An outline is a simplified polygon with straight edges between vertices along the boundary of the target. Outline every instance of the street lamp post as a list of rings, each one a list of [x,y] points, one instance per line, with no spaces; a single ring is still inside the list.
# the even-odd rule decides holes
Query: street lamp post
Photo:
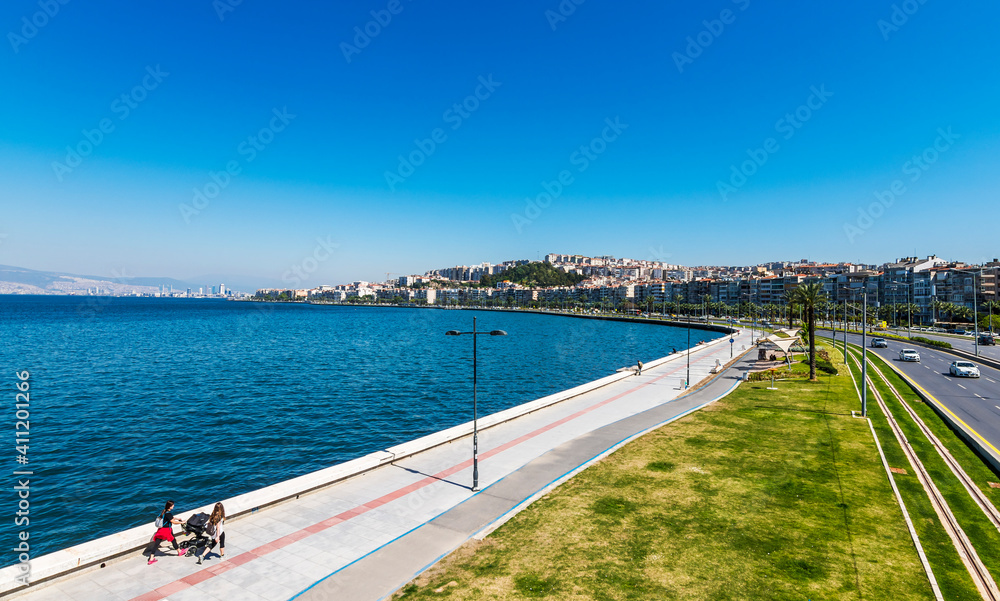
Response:
[[[862,407],[862,417],[867,417],[867,342],[866,338],[867,328],[867,280],[862,291],[863,297],[862,328]]]
[[[973,287],[974,317],[974,333],[973,335],[975,343],[975,356],[979,357],[979,343],[978,320],[978,294],[979,290],[976,284],[976,271],[970,270],[955,270],[971,274],[973,282],[972,289]],[[977,271],[980,275],[980,282],[982,278],[982,268]]]
[[[979,289],[976,284],[975,273],[973,271],[973,288],[974,310],[974,328],[975,350],[975,355],[979,357],[979,343],[978,320],[978,295]],[[980,284],[982,279],[982,273],[980,269]]]
[[[867,308],[867,280],[865,280],[861,292],[863,296],[863,307],[860,327],[862,335],[862,382],[861,386],[862,416],[867,418]],[[847,333],[848,329],[847,320],[847,300],[845,297],[845,306],[844,356],[845,366],[847,363]],[[849,287],[841,288],[850,294],[852,297],[856,290]]]
[[[844,362],[847,366],[847,331],[849,326],[848,321],[848,302],[846,298],[844,300],[844,313],[843,317],[844,329]]]
[[[689,314],[687,322],[687,367],[685,384],[685,388],[688,388],[690,384],[690,362],[691,340],[691,319]]]
[[[456,336],[467,334],[472,335],[473,343],[473,383],[474,387],[473,454],[473,482],[471,491],[479,491],[478,480],[479,482],[478,461],[478,419],[477,386],[477,340],[479,335],[500,336],[507,336],[506,332],[502,330],[495,330],[487,332],[477,330],[477,318],[473,316],[473,330],[470,332],[463,332],[456,330],[445,331],[445,335]]]

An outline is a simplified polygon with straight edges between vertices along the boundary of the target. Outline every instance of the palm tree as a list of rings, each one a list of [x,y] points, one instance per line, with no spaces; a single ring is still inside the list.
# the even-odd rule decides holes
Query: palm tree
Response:
[[[787,314],[789,325],[789,329],[793,328],[794,311],[797,300],[798,294],[797,292],[798,288],[790,290],[786,290],[783,295],[783,299],[785,302],[787,309]]]
[[[809,357],[810,373],[810,381],[816,381],[815,318],[816,309],[825,299],[821,282],[813,282],[800,285],[794,292],[790,300],[800,304],[805,311],[808,324]]]

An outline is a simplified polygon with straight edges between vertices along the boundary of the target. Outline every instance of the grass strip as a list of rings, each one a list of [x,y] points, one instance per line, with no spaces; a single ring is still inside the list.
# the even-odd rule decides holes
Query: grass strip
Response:
[[[895,474],[896,485],[911,516],[911,520],[945,599],[979,599],[978,591],[945,529],[940,522],[928,496],[913,471],[888,422],[887,418],[873,397],[869,392],[869,415],[881,443],[888,462],[891,467],[905,469],[907,474]],[[851,361],[850,367],[860,385],[861,379],[861,369]],[[903,420],[894,409],[893,414],[902,427]],[[860,348],[848,347],[858,352],[857,358],[860,362]]]
[[[932,594],[886,477],[866,422],[850,416],[858,401],[847,372],[812,383],[799,379],[775,382],[778,390],[766,390],[770,383],[742,384],[737,391],[712,406],[637,439],[586,470],[510,520],[481,543],[469,543],[396,594],[401,599],[651,599],[932,599]]]
[[[877,375],[872,374],[872,379],[897,421],[946,501],[985,565],[996,580],[1000,570],[1000,534],[969,494],[913,420]],[[985,478],[995,478],[993,472],[946,426],[942,432],[940,427],[944,425],[935,412],[916,398],[916,394],[878,356],[869,356],[914,410],[919,405],[931,414],[915,411],[950,452],[955,449],[952,454],[970,477],[985,484]],[[986,496],[996,503],[996,490],[986,486]]]

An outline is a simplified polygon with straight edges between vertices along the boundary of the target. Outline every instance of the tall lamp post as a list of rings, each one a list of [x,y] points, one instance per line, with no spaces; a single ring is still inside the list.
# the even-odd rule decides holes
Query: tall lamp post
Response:
[[[473,482],[471,491],[479,491],[478,452],[478,417],[477,394],[477,340],[479,335],[500,336],[507,336],[506,332],[502,330],[495,330],[487,332],[477,330],[477,318],[473,316],[473,330],[470,332],[464,332],[456,330],[445,331],[445,335],[452,336],[457,336],[467,334],[472,335],[473,343],[473,369],[474,403],[473,408],[474,412],[473,447]]]
[[[685,388],[688,388],[690,385],[690,363],[691,341],[691,317],[692,316],[688,315],[687,326],[687,367],[685,383]]]
[[[862,382],[861,386],[862,406],[862,417],[867,417],[867,316],[867,295],[868,283],[865,278],[861,291],[863,299],[863,305],[861,321],[862,343]],[[845,365],[847,362],[847,329],[845,324],[844,343],[844,351]],[[847,287],[843,289],[853,296],[857,289]],[[845,323],[847,318],[846,313],[847,307],[845,298]]]
[[[867,310],[867,290],[868,286],[866,278],[862,291],[863,299],[862,324],[862,403],[862,417],[867,417],[867,323],[868,319]]]
[[[846,298],[844,300],[844,312],[843,316],[844,330],[844,362],[846,366],[848,362],[847,357],[847,336],[849,327],[848,316],[848,302]]]
[[[979,289],[976,284],[976,274],[978,271],[980,278],[980,284],[982,279],[982,268],[978,270],[965,270],[955,269],[956,272],[969,273],[972,277],[973,283],[972,288],[973,300],[974,330],[973,336],[975,344],[975,356],[979,357],[979,342],[978,319],[978,297]]]

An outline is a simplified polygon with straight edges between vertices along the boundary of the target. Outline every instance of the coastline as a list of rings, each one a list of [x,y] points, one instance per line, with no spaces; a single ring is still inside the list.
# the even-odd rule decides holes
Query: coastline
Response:
[[[297,499],[301,495],[323,489],[346,480],[362,476],[378,468],[403,458],[469,437],[472,431],[472,422],[462,424],[348,461],[222,501],[229,507],[231,520],[238,520],[264,509]],[[148,544],[149,526],[139,526],[32,559],[32,585],[26,589],[16,585],[13,565],[0,571],[3,575],[0,596],[19,590],[33,590],[36,585],[59,579],[64,576],[104,567],[110,563],[136,556]],[[630,371],[616,373],[479,418],[479,430],[483,431],[631,377]],[[675,322],[597,315],[577,315],[548,311],[512,309],[493,309],[498,310],[631,322],[677,326]],[[647,369],[680,359],[685,355],[686,349],[647,363]],[[727,332],[732,330],[723,326],[691,323],[692,327],[710,325],[699,329]],[[692,350],[721,343],[725,338],[719,337],[705,344],[696,345]],[[182,512],[186,515],[209,510],[207,506]],[[433,307],[444,310],[453,308]]]

